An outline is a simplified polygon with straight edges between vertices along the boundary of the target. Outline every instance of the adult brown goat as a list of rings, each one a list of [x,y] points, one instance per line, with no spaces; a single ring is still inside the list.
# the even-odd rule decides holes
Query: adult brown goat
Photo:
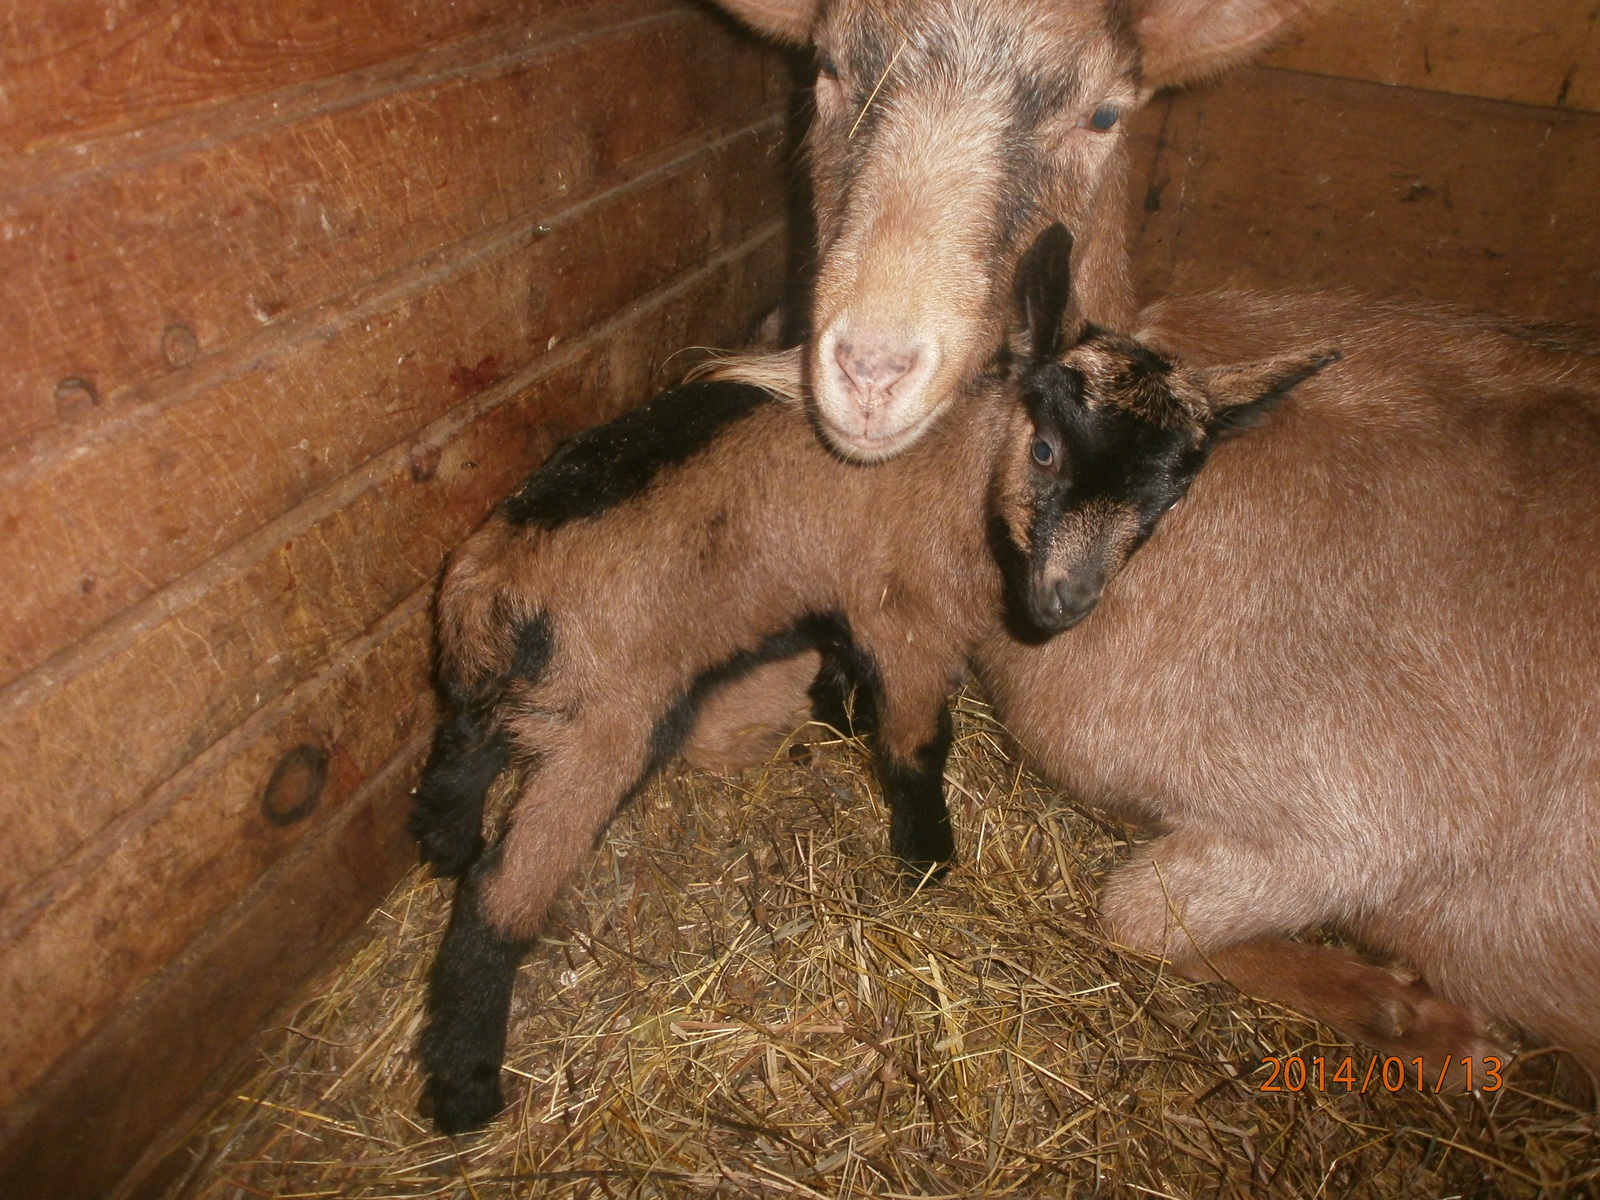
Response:
[[[842,460],[818,443],[804,409],[747,384],[690,384],[568,442],[452,558],[439,595],[440,679],[449,709],[416,797],[412,827],[438,873],[464,876],[430,982],[429,1019],[420,1044],[435,1120],[447,1133],[478,1126],[500,1108],[499,1072],[512,979],[524,945],[540,932],[551,903],[619,806],[678,748],[703,701],[745,671],[822,647],[846,662],[875,713],[878,772],[891,812],[891,848],[917,873],[938,870],[953,854],[942,776],[950,735],[946,698],[962,678],[970,649],[1002,623],[1005,578],[1024,579],[1031,548],[1064,516],[1059,482],[1029,465],[1069,434],[1017,402],[1015,390],[996,377],[969,389],[919,445],[892,462],[868,468]],[[1028,308],[1042,328],[1060,327],[1059,288],[1042,282],[1064,278],[1071,240],[1055,225],[1024,260]],[[1222,378],[1218,406],[1238,406],[1284,387],[1305,366],[1274,360],[1261,371],[1238,368]],[[485,845],[483,803],[493,779],[515,760],[525,776],[504,832]],[[1017,587],[1016,620],[1040,634],[1064,627],[1076,616],[1056,595]],[[1183,461],[1197,469],[1205,448],[1196,443]]]
[[[1019,256],[1043,228],[1058,220],[1076,233],[1076,299],[1087,318],[1109,328],[1127,328],[1136,312],[1126,254],[1126,116],[1159,89],[1217,72],[1272,41],[1313,5],[1313,0],[718,0],[761,32],[816,49],[815,115],[807,139],[820,252],[804,363],[823,431],[840,453],[866,461],[894,456],[926,432],[935,416],[994,358],[1012,322],[1007,295]]]
[[[824,436],[845,457],[875,462],[905,450],[994,358],[1015,322],[1007,291],[1020,255],[1040,231],[1058,220],[1074,231],[1074,301],[1085,318],[1112,329],[1129,328],[1136,312],[1126,247],[1128,157],[1125,118],[1158,90],[1225,70],[1273,41],[1311,11],[1320,0],[717,0],[753,27],[790,44],[813,44],[816,54],[815,114],[807,138],[819,253],[807,346],[791,352]],[[686,756],[706,766],[760,761],[775,732],[792,730],[809,660],[764,666],[736,685],[699,721]],[[768,363],[725,370],[724,378],[765,382]]]
[[[1035,648],[995,636],[980,649],[975,664],[1009,730],[1053,782],[1081,800],[1126,814],[1162,833],[1108,880],[1102,910],[1119,942],[1166,957],[1182,972],[1291,1005],[1406,1061],[1423,1056],[1430,1089],[1466,1057],[1495,1052],[1488,1017],[1557,1043],[1600,1074],[1600,355],[1564,350],[1557,335],[1522,333],[1489,320],[1338,295],[1216,295],[1164,300],[1142,313],[1135,342],[1091,337],[1027,379],[1055,427],[1071,431],[1061,461],[1099,464],[1131,456],[1105,430],[1130,419],[1179,429],[1205,415],[1172,389],[1188,368],[1337,343],[1344,359],[1309,381],[1245,435],[1218,447],[1188,492],[1072,634]],[[1128,516],[1110,503],[1085,522],[1059,522],[1034,558],[1034,591],[1063,590],[1087,610],[1126,558]],[[1288,939],[1322,926],[1421,972],[1421,981],[1345,951]],[[1130,454],[1153,486],[1166,468],[1145,453]]]

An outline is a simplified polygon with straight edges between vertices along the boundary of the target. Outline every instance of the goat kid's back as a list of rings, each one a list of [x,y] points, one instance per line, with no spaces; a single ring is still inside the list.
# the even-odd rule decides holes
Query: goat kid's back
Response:
[[[1210,965],[1248,991],[1299,1006],[1372,1043],[1409,1052],[1483,1053],[1487,1038],[1427,992],[1325,949],[1280,940],[1325,923],[1418,968],[1440,998],[1560,1042],[1600,1069],[1600,409],[1600,358],[1475,317],[1386,306],[1351,296],[1221,294],[1164,301],[1143,314],[1140,340],[1198,367],[1335,342],[1345,358],[1305,383],[1259,427],[1218,446],[1190,489],[1076,632],[1039,648],[992,638],[978,664],[1007,725],[1053,781],[1085,800],[1139,816],[1165,833],[1108,882],[1104,907],[1116,937],[1208,977]]]

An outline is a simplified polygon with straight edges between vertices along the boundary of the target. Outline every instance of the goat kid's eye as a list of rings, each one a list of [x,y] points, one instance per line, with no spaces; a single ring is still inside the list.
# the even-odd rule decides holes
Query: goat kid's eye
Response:
[[[1094,111],[1088,122],[1089,127],[1100,132],[1108,131],[1115,126],[1121,115],[1121,111],[1116,105],[1102,105]]]
[[[817,64],[819,75],[824,78],[833,81],[837,81],[839,76],[837,67],[833,59],[827,53],[819,51],[817,57]]]
[[[1035,463],[1042,467],[1048,467],[1052,465],[1055,459],[1055,452],[1049,442],[1043,438],[1037,437],[1032,442],[1031,451],[1032,457]]]

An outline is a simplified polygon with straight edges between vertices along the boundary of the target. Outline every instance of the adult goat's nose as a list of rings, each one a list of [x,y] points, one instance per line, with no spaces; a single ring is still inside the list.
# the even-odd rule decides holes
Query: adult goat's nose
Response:
[[[835,359],[849,388],[859,402],[869,405],[886,396],[896,383],[914,369],[918,359],[918,348],[875,339],[854,339],[839,342],[835,349]]]

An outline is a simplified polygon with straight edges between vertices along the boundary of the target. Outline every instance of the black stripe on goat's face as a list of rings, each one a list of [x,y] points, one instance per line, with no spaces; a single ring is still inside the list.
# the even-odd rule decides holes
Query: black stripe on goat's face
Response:
[[[554,529],[570,520],[597,517],[612,507],[644,492],[664,470],[682,464],[708,446],[723,430],[776,398],[761,388],[729,381],[704,381],[679,386],[608,423],[584,431],[565,441],[504,505],[504,514],[511,523]]]
[[[1029,418],[1024,428],[1027,444],[1012,447],[1001,508],[1012,538],[1026,560],[1026,582],[1017,580],[1013,592],[1029,624],[1046,635],[1072,628],[1095,607],[1107,583],[1151,533],[1162,515],[1181,499],[1203,463],[1208,442],[1204,422],[1177,392],[1173,363],[1137,344],[1093,332],[1059,362],[1049,362],[1027,371],[1021,379],[1021,400]]]
[[[807,139],[818,228],[818,261],[806,358],[812,403],[827,441],[848,458],[876,462],[908,449],[1002,351],[1009,326],[1007,291],[1019,257],[1040,229],[1058,220],[1083,233],[1093,263],[1109,263],[1120,254],[1120,230],[1109,218],[1123,166],[1121,113],[1135,108],[1140,96],[1138,53],[1126,21],[1097,6],[1066,6],[1042,0],[996,6],[991,0],[920,0],[906,7],[867,0],[839,0],[824,6],[817,28],[816,114]],[[1086,274],[1079,301],[1090,313],[1119,315],[1126,302],[1118,272],[1098,269]]]
[[[1028,420],[1013,423],[1022,436],[1004,452],[992,514],[1005,529],[992,538],[1005,577],[1014,632],[1025,637],[1058,633],[1078,623],[1096,606],[1107,583],[1153,532],[1159,519],[1184,496],[1216,441],[1247,428],[1279,403],[1290,390],[1341,357],[1337,348],[1321,347],[1257,361],[1198,368],[1185,367],[1131,338],[1119,337],[1077,320],[1076,342],[1060,354],[1071,293],[1070,254],[1074,238],[1057,223],[1044,229],[1020,259],[1013,291],[1027,335],[1015,387]]]

